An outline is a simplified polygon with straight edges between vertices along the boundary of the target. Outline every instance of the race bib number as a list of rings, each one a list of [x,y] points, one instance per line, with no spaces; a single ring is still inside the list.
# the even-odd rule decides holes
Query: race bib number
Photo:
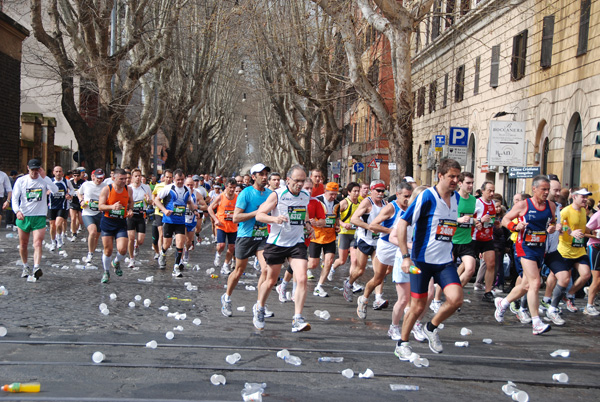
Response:
[[[65,190],[63,189],[59,189],[59,191],[52,196],[55,198],[65,198]]]
[[[495,215],[490,215],[490,220],[487,222],[482,222],[483,229],[484,228],[488,228],[486,229],[493,228],[495,220]]]
[[[99,201],[97,200],[90,200],[88,206],[91,211],[98,211],[99,209]]]
[[[233,216],[234,210],[229,210],[225,209],[224,212],[224,220],[227,221],[233,221]]]
[[[288,212],[290,223],[290,225],[304,225],[306,220],[306,207],[294,206],[289,206],[288,208]]]
[[[262,239],[267,237],[268,235],[268,229],[267,225],[263,224],[255,223],[254,228],[253,226],[252,237],[256,240]]]
[[[133,207],[133,211],[138,214],[143,212],[144,208],[144,201],[142,200],[140,201],[134,202]]]
[[[457,222],[453,220],[441,219],[437,225],[435,239],[439,241],[450,242],[452,241],[452,238],[457,228]]]
[[[378,240],[380,237],[380,233],[378,233],[372,232],[372,239],[374,240]]]
[[[585,243],[585,238],[583,237],[579,239],[573,237],[572,242],[572,247],[576,248],[580,248],[584,247]]]
[[[470,218],[468,222],[464,223],[458,223],[458,228],[471,228],[473,224],[473,214],[460,213],[460,217],[468,216]]]
[[[180,217],[184,215],[185,213],[186,208],[185,206],[181,206],[175,205],[173,209],[173,216],[178,216]]]
[[[528,230],[525,232],[524,241],[525,245],[529,247],[539,247],[544,246],[548,234],[544,231],[534,231]]]
[[[42,197],[42,189],[38,188],[31,188],[26,190],[26,200],[30,202],[37,202],[41,201]]]
[[[112,208],[109,212],[109,217],[118,218],[123,219],[125,215],[125,210],[126,209],[122,208],[117,210],[112,210]]]
[[[331,228],[335,227],[336,219],[336,215],[334,214],[327,214],[325,220],[325,228]]]

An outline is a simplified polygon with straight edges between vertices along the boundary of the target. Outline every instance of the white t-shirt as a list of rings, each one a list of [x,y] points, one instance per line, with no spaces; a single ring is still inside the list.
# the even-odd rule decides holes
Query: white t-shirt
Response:
[[[12,192],[12,189],[8,175],[2,171],[0,171],[0,197],[2,197],[7,196],[8,192]]]
[[[48,207],[48,202],[47,191],[50,190],[53,194],[58,192],[58,188],[49,177],[33,179],[27,174],[17,179],[14,185],[12,196],[12,208],[15,214],[20,211],[25,216],[43,216],[47,215]]]
[[[289,229],[285,230],[286,224],[270,224],[271,227],[267,243],[283,247],[290,247],[300,243],[304,242],[304,230],[306,219],[308,215],[307,207],[310,200],[310,196],[305,190],[301,190],[299,194],[295,195],[290,192],[287,186],[278,188],[275,192],[277,195],[277,207],[271,211],[271,216],[276,217],[284,213],[288,214],[289,222]]]
[[[79,197],[81,204],[87,202],[88,204],[87,208],[82,208],[82,215],[87,216],[94,216],[101,212],[98,209],[98,205],[100,194],[103,188],[107,186],[104,182],[97,186],[93,181],[86,181],[78,190]]]
[[[198,186],[200,187],[194,189],[194,193],[195,192],[201,196],[204,201],[208,195],[207,189],[202,186]]]

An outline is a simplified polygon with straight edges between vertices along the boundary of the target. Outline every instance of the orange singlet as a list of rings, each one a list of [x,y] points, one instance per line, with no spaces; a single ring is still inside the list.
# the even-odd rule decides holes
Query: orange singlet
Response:
[[[104,214],[105,217],[112,218],[125,219],[125,212],[128,205],[129,197],[128,189],[126,186],[119,194],[111,183],[109,186],[109,194],[107,198],[106,204],[109,205],[115,204],[116,202],[120,202],[123,207],[119,210],[115,211],[116,210],[105,211]]]
[[[229,200],[224,193],[222,193],[219,204],[217,208],[216,216],[224,225],[222,229],[224,232],[229,233],[237,232],[238,227],[237,223],[233,223],[233,215],[237,199],[237,194],[235,194],[233,199]]]

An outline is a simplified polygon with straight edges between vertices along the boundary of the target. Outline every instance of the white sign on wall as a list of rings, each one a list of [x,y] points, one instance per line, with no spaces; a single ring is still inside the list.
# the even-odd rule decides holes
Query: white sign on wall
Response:
[[[526,133],[525,131],[526,127],[525,122],[505,121],[490,121],[489,139],[488,148],[488,161],[489,165],[502,166],[509,166],[522,167],[526,166]]]

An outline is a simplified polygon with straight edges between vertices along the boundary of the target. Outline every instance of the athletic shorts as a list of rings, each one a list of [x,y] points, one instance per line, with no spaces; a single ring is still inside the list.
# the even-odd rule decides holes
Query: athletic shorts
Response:
[[[341,250],[347,250],[350,248],[356,248],[356,239],[354,234],[339,234],[338,247]]]
[[[127,230],[127,223],[125,219],[115,218],[110,218],[103,216],[100,223],[101,235],[103,237],[113,237],[115,238],[128,237]]]
[[[56,220],[58,216],[66,220],[68,218],[69,214],[68,210],[66,209],[50,209],[48,210],[49,220],[51,221]]]
[[[189,224],[187,223],[185,224],[187,232],[194,232],[196,229],[196,222]]]
[[[493,241],[472,241],[472,243],[474,247],[475,255],[477,256],[482,253],[484,253],[488,251],[495,251]]]
[[[309,246],[308,251],[310,258],[320,258],[321,254],[321,251],[323,251],[323,254],[336,254],[336,246],[335,241],[323,244],[312,242],[310,242]]]
[[[357,243],[357,247],[359,251],[366,255],[371,255],[375,252],[376,248],[376,246],[372,246],[366,243],[364,240],[360,239]]]
[[[302,259],[307,260],[307,246],[302,242],[294,246],[288,247],[283,247],[267,243],[264,248],[264,252],[263,254],[267,264],[270,265],[276,265],[283,264],[287,258],[296,259]]]
[[[162,215],[154,214],[154,218],[153,225],[157,227],[162,227],[162,220],[163,216]]]
[[[587,254],[580,257],[572,259],[570,258],[565,258],[563,257],[568,270],[575,268],[576,263],[577,264],[587,265],[589,268],[590,264],[589,256]]]
[[[516,250],[514,245],[513,243],[512,249],[513,255],[513,259],[515,266],[516,271],[519,277],[522,277],[523,275],[523,271],[520,259],[517,255]]]
[[[226,243],[226,239],[229,245],[234,245],[236,241],[237,236],[237,232],[226,232],[220,229],[217,229],[217,243]]]
[[[157,226],[153,225],[152,226],[152,241],[154,245],[158,246],[158,242],[160,234],[159,232],[159,228]]]
[[[414,261],[414,264],[421,270],[421,274],[410,274],[410,281],[411,297],[418,298],[426,298],[428,294],[429,283],[431,278],[433,277],[435,282],[443,289],[449,285],[455,284],[461,287],[461,283],[457,272],[457,268],[453,261],[446,264],[429,264],[427,263]]]
[[[399,248],[395,245],[387,241],[379,240],[376,250],[376,255],[378,259],[382,264],[386,265],[393,266],[395,262],[396,253]]]
[[[172,238],[174,234],[177,235],[185,235],[186,233],[186,229],[185,224],[178,224],[164,223],[163,226],[163,238]]]
[[[595,244],[597,245],[588,245],[588,254],[590,259],[591,267],[592,270],[600,271],[600,244]]]
[[[97,226],[96,227],[97,231],[100,231],[100,227],[102,218],[102,215],[103,214],[99,213],[95,215],[83,215],[82,217],[83,223],[86,228],[93,224]]]
[[[46,228],[46,216],[24,216],[24,220],[16,220],[16,224],[18,228],[25,232],[29,233],[33,231]]]
[[[127,229],[128,231],[132,231],[134,230],[138,233],[146,233],[146,224],[145,220],[142,215],[137,216],[135,214],[132,218],[127,218]]]
[[[70,204],[69,209],[77,211],[82,211],[80,203],[77,199],[78,198],[74,197]],[[75,201],[76,200],[78,201]]]
[[[237,237],[235,243],[235,258],[238,259],[243,260],[247,259],[251,256],[256,255],[258,251],[264,250],[266,243],[267,238],[243,237]]]
[[[454,259],[461,258],[465,256],[469,256],[472,257],[476,259],[477,258],[477,254],[475,253],[475,249],[474,242],[469,242],[471,243],[463,244],[453,244],[453,253]]]
[[[411,275],[407,273],[404,273],[402,269],[401,270],[401,265],[403,260],[400,256],[399,258],[395,258],[393,267],[392,276],[392,281],[395,283],[409,283],[410,281],[410,277]]]

